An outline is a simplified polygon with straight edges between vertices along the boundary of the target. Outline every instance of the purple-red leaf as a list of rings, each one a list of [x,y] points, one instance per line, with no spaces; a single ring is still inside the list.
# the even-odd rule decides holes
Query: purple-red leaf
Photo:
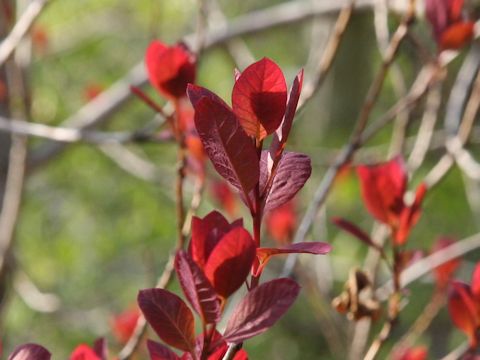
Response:
[[[191,257],[201,269],[203,269],[208,258],[214,248],[223,236],[235,227],[243,226],[243,221],[239,219],[231,224],[230,225],[222,214],[217,211],[212,211],[202,219],[194,216],[192,219],[192,238],[190,244],[189,250]]]
[[[300,289],[299,285],[295,281],[285,278],[270,281],[263,284],[249,292],[236,307],[227,324],[224,335],[225,341],[232,343],[239,343],[264,332],[274,325],[280,318],[290,307],[298,296]]]
[[[51,356],[50,352],[43,347],[39,345],[31,343],[27,343],[29,344],[24,344],[17,347],[14,351],[8,358],[8,360],[50,360]]]
[[[147,340],[147,346],[150,357],[151,360],[178,360],[181,358],[180,357],[167,347],[162,344],[155,342],[151,340]]]
[[[248,136],[239,125],[238,121],[235,115],[231,110],[224,102],[209,96],[204,96],[200,98],[192,101],[195,109],[195,116],[194,118],[197,131],[206,152],[218,173],[235,187],[241,190],[246,194],[255,187],[258,182],[259,176],[259,161],[254,144]],[[198,95],[191,95],[192,86],[189,86],[188,91],[189,97],[194,98]]]
[[[249,273],[255,257],[256,248],[253,240],[250,234],[243,227],[237,227],[226,233],[214,249],[209,257],[204,270],[206,276],[218,294],[223,297],[226,298],[238,289],[245,281]]]
[[[263,59],[247,67],[240,75],[235,83],[232,94],[232,104],[233,110],[246,133],[260,140],[272,133],[279,127],[286,110],[287,88],[284,76],[280,68],[271,60],[267,58]]]
[[[303,83],[303,79],[304,73],[303,68],[297,75],[290,90],[285,115],[280,127],[276,131],[271,144],[269,151],[273,159],[278,158],[283,150],[291,129],[293,122],[294,117],[298,103]]]
[[[271,176],[269,169],[269,165],[266,159],[268,156],[268,151],[263,151],[262,156],[260,188],[264,197],[265,204],[264,208],[265,212],[276,208],[291,200],[296,193],[300,190],[311,175],[311,162],[309,157],[304,154],[292,152],[285,152],[282,156],[276,168],[273,172],[274,179],[269,187],[268,177]]]
[[[187,253],[181,250],[177,253],[175,261],[175,267],[182,289],[193,308],[201,317],[205,323],[216,323],[219,321],[221,314],[220,305],[215,291],[210,283],[203,273],[193,260],[189,257]]]
[[[333,218],[332,221],[333,223],[345,231],[349,233],[367,245],[378,250],[382,249],[376,244],[373,241],[367,233],[366,233],[356,225],[345,219],[341,218]]]
[[[99,359],[106,360],[108,357],[108,348],[106,340],[103,338],[98,338],[94,343],[93,348],[94,352],[101,358]]]
[[[139,306],[148,322],[163,341],[172,346],[185,351],[192,352],[194,348],[195,341],[194,318],[191,311],[180,297],[166,290],[158,288],[140,290],[137,299]]]

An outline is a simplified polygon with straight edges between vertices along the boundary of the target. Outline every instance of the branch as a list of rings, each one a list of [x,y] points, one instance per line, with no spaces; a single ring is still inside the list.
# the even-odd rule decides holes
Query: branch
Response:
[[[44,8],[49,2],[49,0],[32,0],[11,31],[0,44],[0,65],[1,67],[10,56],[30,29]]]

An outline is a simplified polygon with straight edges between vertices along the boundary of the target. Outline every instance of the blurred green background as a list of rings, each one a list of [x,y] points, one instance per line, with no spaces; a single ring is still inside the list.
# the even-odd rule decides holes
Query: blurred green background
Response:
[[[16,235],[14,252],[18,271],[25,273],[41,291],[55,294],[61,301],[59,309],[51,313],[36,312],[13,287],[4,308],[1,335],[6,355],[16,345],[26,342],[38,342],[52,351],[55,359],[65,359],[76,345],[103,336],[108,338],[113,355],[121,346],[111,334],[112,316],[134,305],[138,289],[152,286],[162,268],[175,241],[175,217],[173,191],[175,172],[175,150],[173,145],[128,145],[130,150],[147,158],[162,170],[161,181],[149,182],[135,177],[121,169],[99,149],[91,145],[77,144],[35,171],[28,178]],[[199,2],[192,0],[84,0],[74,1],[56,0],[48,6],[34,27],[34,56],[30,69],[32,97],[32,119],[38,123],[57,125],[87,102],[87,90],[93,88],[106,89],[142,59],[145,48],[153,37],[171,44],[196,29]],[[321,359],[344,358],[344,353],[332,353],[325,340],[326,325],[332,318],[342,326],[337,350],[346,350],[350,328],[347,321],[333,313],[329,306],[330,299],[339,293],[351,267],[361,266],[367,250],[364,245],[333,227],[328,220],[333,216],[344,216],[368,230],[373,222],[361,203],[357,180],[352,172],[336,182],[325,212],[315,224],[311,238],[332,243],[335,250],[327,257],[302,257],[302,264],[312,270],[310,282],[305,283],[301,298],[281,322],[265,334],[247,342],[245,346],[252,359]],[[367,10],[355,13],[330,74],[319,92],[297,119],[288,148],[310,154],[314,167],[311,179],[299,196],[299,214],[303,213],[333,154],[347,141],[369,85],[382,60],[375,39],[372,12]],[[412,234],[409,247],[428,251],[438,235],[450,234],[460,239],[476,232],[479,226],[476,210],[467,197],[464,176],[455,169],[426,199],[424,215]],[[298,23],[257,33],[244,39],[255,58],[270,57],[281,66],[290,84],[297,71],[306,64],[311,50],[322,51],[336,16],[327,15]],[[234,62],[223,46],[204,51],[199,63],[198,82],[229,100],[233,81]],[[463,336],[453,329],[445,308],[419,342],[430,347],[432,360],[463,341]],[[133,98],[103,126],[104,130],[134,130],[150,122],[154,114],[143,104]],[[394,338],[399,338],[428,302],[434,285],[428,277],[410,287],[415,295],[406,306]],[[222,1],[218,3],[228,18],[282,3],[278,0]],[[419,57],[411,43],[406,42],[397,61],[408,85],[412,82],[421,65]],[[392,128],[388,127],[372,141],[373,155],[360,159],[385,160]],[[396,96],[390,76],[371,118],[376,118],[395,102]],[[420,19],[414,27],[415,35],[434,53],[429,27]],[[444,151],[439,149],[428,154],[426,163],[411,181],[415,186]],[[473,264],[480,256],[468,254],[458,276],[468,281]],[[208,188],[198,214],[202,217],[216,206]],[[463,56],[451,65],[444,93],[446,97]],[[413,111],[410,134],[415,134],[423,111]],[[277,276],[282,267],[282,261],[274,261],[266,277]],[[391,15],[389,23],[390,32],[396,28],[400,18]],[[239,216],[249,217],[239,202]],[[320,295],[317,282],[322,290],[328,282],[327,294]],[[44,142],[32,140],[31,149]],[[191,194],[191,180],[186,193]]]

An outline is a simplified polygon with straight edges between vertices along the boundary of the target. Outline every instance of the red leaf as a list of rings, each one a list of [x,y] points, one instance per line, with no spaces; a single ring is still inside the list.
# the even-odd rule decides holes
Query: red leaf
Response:
[[[195,341],[194,322],[194,318],[192,313],[183,300],[176,295],[166,290],[158,288],[140,290],[137,300],[140,307],[146,319],[161,339],[169,345],[185,351],[192,352],[194,348]]]
[[[289,244],[292,240],[297,224],[297,215],[295,209],[294,201],[292,200],[278,207],[271,211],[266,215],[265,220],[266,229],[270,236],[278,243],[282,245]]]
[[[198,100],[192,100],[195,110],[195,123],[199,136],[202,141],[205,151],[209,157],[218,173],[234,186],[246,194],[255,187],[258,182],[259,176],[259,161],[254,144],[239,125],[235,115],[223,102],[204,95]],[[188,93],[191,98],[192,91],[190,86]]]
[[[218,211],[212,211],[202,219],[194,216],[192,219],[192,238],[190,243],[189,252],[192,258],[202,270],[203,269],[211,253],[214,248],[225,234],[235,227],[243,226],[242,220],[240,219],[230,224],[228,222]]]
[[[475,347],[477,343],[476,336],[476,331],[479,324],[479,317],[477,309],[471,293],[470,287],[466,284],[456,281],[451,284],[452,287],[449,295],[448,306],[450,316],[455,326],[468,335],[471,347]]]
[[[284,148],[290,132],[293,122],[294,117],[300,96],[301,90],[302,89],[304,72],[303,68],[297,75],[290,90],[290,91],[287,103],[285,115],[281,125],[276,131],[271,144],[269,152],[270,152],[272,158],[275,159],[279,158]]]
[[[461,48],[471,41],[474,35],[474,22],[470,21],[463,22],[459,22],[450,26],[446,29],[442,33],[439,40],[441,50],[450,49],[456,50]]]
[[[433,268],[433,273],[436,279],[437,286],[441,288],[445,288],[450,281],[454,273],[460,264],[460,259],[455,258],[440,265],[434,269]],[[446,237],[440,237],[435,243],[432,250],[435,252],[443,249],[451,245],[455,242],[453,239]]]
[[[264,208],[265,212],[270,211],[284,204],[293,198],[302,187],[311,175],[311,162],[309,157],[304,154],[292,152],[285,152],[281,158],[276,169],[273,174],[274,178],[270,188],[265,189],[266,184],[269,173],[267,161],[268,151],[262,151],[262,160],[260,185],[264,199],[265,204]]]
[[[345,219],[341,218],[333,218],[332,221],[333,223],[345,231],[349,233],[367,245],[377,250],[382,251],[380,247],[376,244],[373,241],[368,234],[367,234],[361,229],[356,225]]]
[[[211,189],[212,195],[219,204],[230,216],[234,216],[237,211],[237,207],[236,198],[234,193],[230,185],[226,182],[222,180],[218,180],[216,181],[212,181],[212,185]]]
[[[238,289],[245,281],[250,271],[253,262],[255,258],[255,245],[253,240],[248,231],[241,227],[236,227],[226,234],[223,237],[212,252],[205,266],[204,273],[219,295],[226,298]]]
[[[271,60],[267,58],[263,59],[247,67],[241,74],[235,83],[232,94],[232,103],[233,111],[237,116],[241,125],[247,134],[260,140],[272,133],[279,127],[286,110],[287,90],[285,79],[281,69]]]
[[[474,270],[472,275],[471,286],[471,290],[474,297],[479,304],[480,304],[480,263],[477,263]]]
[[[181,358],[178,356],[172,351],[167,347],[162,344],[155,342],[151,340],[147,340],[147,346],[150,357],[151,360],[178,360]]]
[[[85,344],[81,344],[76,347],[70,356],[70,360],[102,360],[101,358],[92,348]]]
[[[138,319],[141,316],[140,311],[136,305],[135,306],[119,314],[114,316],[111,322],[112,331],[113,333],[120,343],[126,343],[129,339],[135,330]]]
[[[145,56],[145,61],[149,78],[152,85],[163,95],[169,98],[177,99],[186,96],[187,83],[195,83],[196,69],[195,58],[189,51],[184,44],[179,44],[169,47],[159,41],[152,41],[147,49]]]
[[[400,216],[398,227],[395,231],[394,235],[395,245],[403,245],[407,240],[411,230],[418,221],[420,217],[421,213],[421,206],[427,190],[427,187],[425,183],[421,183],[417,188],[414,201],[412,205],[404,208]]]
[[[425,3],[426,12],[426,16],[433,28],[434,34],[437,40],[440,36],[440,35],[444,30],[447,26],[449,21],[448,16],[448,6],[447,1],[443,0],[426,0]]]
[[[263,284],[249,292],[236,307],[227,324],[224,336],[225,340],[230,343],[239,343],[264,332],[274,325],[290,307],[298,296],[300,289],[299,285],[295,281],[285,278],[270,281]]]
[[[195,108],[200,100],[204,97],[210,98],[212,100],[221,103],[225,106],[228,107],[228,105],[218,96],[216,94],[205,88],[194,84],[188,84],[187,89],[187,94],[190,101],[193,107]]]
[[[221,312],[220,305],[214,289],[198,266],[195,263],[184,251],[179,251],[176,256],[175,263],[175,267],[182,289],[193,308],[202,318],[205,323],[216,323],[220,320]]]
[[[330,252],[332,248],[328,243],[318,242],[301,242],[288,245],[282,248],[257,248],[256,253],[260,263],[260,267],[256,272],[256,276],[263,269],[268,262],[272,256],[277,255],[293,253],[307,253],[317,255],[322,255],[326,254]]]
[[[108,357],[108,349],[106,340],[103,338],[99,338],[94,342],[93,349],[94,351],[101,360],[106,360]]]
[[[43,347],[39,345],[31,343],[27,343],[29,344],[24,344],[19,346],[12,352],[8,358],[8,360],[50,360],[51,356],[50,352]]]
[[[403,159],[399,156],[387,162],[371,165],[362,165],[357,167],[357,172],[359,177],[363,199],[367,209],[371,215],[381,222],[395,227],[398,226],[399,218],[404,206],[403,196],[405,192],[407,181],[407,174],[405,168]]]

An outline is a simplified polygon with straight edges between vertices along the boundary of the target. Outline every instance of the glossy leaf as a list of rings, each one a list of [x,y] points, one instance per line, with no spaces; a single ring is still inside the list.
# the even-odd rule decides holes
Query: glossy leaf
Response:
[[[271,144],[269,152],[270,152],[272,159],[277,159],[281,154],[284,148],[290,132],[293,122],[301,91],[303,84],[304,70],[303,72],[303,68],[297,75],[290,90],[287,103],[285,115],[280,127],[276,131]]]
[[[188,84],[187,89],[187,95],[193,107],[195,108],[200,100],[204,97],[210,98],[212,100],[220,103],[227,107],[229,106],[221,99],[221,98],[211,91],[203,87],[195,85],[196,84]]]
[[[241,125],[247,134],[260,140],[272,133],[279,127],[286,110],[287,90],[285,79],[281,69],[271,60],[267,58],[263,59],[251,65],[244,70],[236,81],[232,93],[232,107],[234,112],[237,116]]]
[[[396,157],[388,162],[371,165],[362,165],[357,167],[357,171],[360,181],[362,196],[366,207],[370,214],[379,221],[397,227],[400,215],[404,208],[404,204],[403,197],[405,192],[407,181],[407,175],[403,159],[400,157]]]
[[[235,308],[227,324],[224,336],[225,340],[230,343],[239,343],[264,332],[274,325],[290,307],[298,296],[300,289],[299,285],[295,281],[285,278],[270,281],[263,284],[249,292]]]
[[[187,83],[195,83],[196,69],[195,58],[183,44],[179,44],[171,46],[167,46],[159,41],[152,41],[148,47],[145,56],[145,61],[150,82],[161,94],[169,98],[180,98],[186,96]]]
[[[195,111],[195,123],[199,137],[202,141],[205,151],[209,157],[218,173],[234,186],[246,194],[255,187],[258,182],[259,176],[259,162],[254,144],[239,125],[235,115],[224,103],[206,96],[194,103]]]
[[[139,306],[148,322],[152,327],[160,338],[167,344],[182,350],[191,352],[194,348],[195,341],[194,324],[194,318],[192,313],[183,300],[176,295],[166,290],[158,288],[140,290],[137,298]]]
[[[233,229],[225,235],[223,237],[212,252],[205,266],[204,273],[218,294],[223,297],[226,298],[238,289],[245,281],[250,271],[253,262],[255,258],[255,244],[250,234],[243,227],[238,227]]]
[[[19,346],[13,351],[8,358],[8,360],[50,360],[51,356],[50,352],[43,347],[39,345],[31,343],[27,343]]]
[[[164,345],[153,341],[151,340],[147,340],[147,348],[149,353],[150,359],[151,360],[179,360],[180,358],[179,356],[174,353],[174,352]]]
[[[479,324],[479,315],[469,286],[460,282],[456,281],[452,283],[448,301],[448,309],[452,320],[455,326],[468,335],[471,347],[475,347],[477,343],[476,334],[477,328]]]
[[[264,184],[268,175],[268,166],[263,159],[268,154],[265,150],[262,154],[262,173],[261,178],[264,179],[260,186],[263,191],[265,205],[263,210],[270,211],[284,204],[293,198],[302,187],[311,175],[311,162],[309,157],[304,154],[292,152],[285,152],[281,158],[276,169],[273,174],[274,177],[270,189],[267,182],[267,189]]]
[[[213,353],[208,356],[208,360],[222,360],[228,349],[228,345],[225,343],[216,349]],[[247,352],[243,349],[239,349],[241,350],[237,351],[233,358],[233,360],[248,360],[248,356]]]
[[[203,269],[211,253],[214,248],[225,234],[235,227],[242,226],[243,223],[241,219],[236,221],[231,224],[227,221],[223,215],[217,211],[212,211],[202,219],[194,216],[192,219],[192,239],[190,243],[189,251],[192,258],[202,270]]]
[[[381,250],[381,248],[376,244],[373,241],[367,233],[366,233],[356,225],[345,219],[341,218],[333,218],[332,221],[333,223],[345,231],[349,233],[361,241],[365,244],[377,250]]]
[[[189,257],[187,253],[183,251],[179,251],[176,256],[175,263],[175,269],[184,293],[195,311],[199,314],[205,323],[217,323],[220,319],[221,314],[220,305],[215,291],[210,283],[203,273],[193,260]]]

